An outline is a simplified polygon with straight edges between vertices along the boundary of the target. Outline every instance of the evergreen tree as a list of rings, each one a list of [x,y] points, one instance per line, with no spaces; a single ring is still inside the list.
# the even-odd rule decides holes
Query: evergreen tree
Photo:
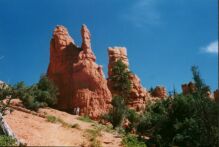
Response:
[[[131,82],[129,78],[130,78],[130,72],[128,70],[127,66],[123,63],[121,59],[117,61],[114,65],[112,69],[112,77],[111,75],[109,79],[111,82],[112,88],[117,94],[117,95],[121,96],[125,98],[129,96],[130,91],[131,87]]]
[[[110,118],[112,118],[111,122],[113,126],[113,128],[118,127],[121,125],[125,116],[126,110],[125,101],[124,103],[124,98],[123,98],[119,96],[115,96],[114,98],[113,96],[112,105],[113,107],[111,113],[112,117]]]
[[[205,84],[201,78],[197,67],[193,66],[192,71],[194,81],[197,88],[195,92],[186,96],[182,94],[176,94],[173,99],[162,100],[153,104],[147,106],[147,109],[141,117],[137,126],[137,131],[139,135],[144,135],[151,138],[146,142],[149,146],[153,145],[162,146],[181,146],[188,147],[192,146],[203,147],[209,146],[215,147],[219,146],[219,105],[210,99],[206,95],[206,90],[209,90],[209,87]]]
[[[112,75],[109,79],[111,83],[112,87],[112,90],[117,94],[113,97],[112,104],[113,107],[110,114],[111,116],[111,123],[112,123],[114,128],[120,126],[122,123],[126,113],[127,107],[126,109],[126,105],[129,101],[129,95],[131,87],[131,81],[129,80],[130,76],[130,71],[129,73],[127,66],[121,61],[123,60],[118,60],[114,65],[112,69]]]

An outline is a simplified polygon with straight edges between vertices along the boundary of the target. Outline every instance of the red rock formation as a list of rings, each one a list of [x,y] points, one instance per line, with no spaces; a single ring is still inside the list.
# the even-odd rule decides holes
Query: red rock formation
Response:
[[[194,83],[192,82],[187,83],[189,84],[184,83],[186,84],[182,84],[181,88],[182,86],[182,91],[183,95],[186,95],[191,94],[197,91],[197,89]],[[211,91],[206,91],[206,95],[209,99],[213,100],[218,101],[216,100],[217,98],[217,89],[214,93],[214,97],[213,94],[212,95]],[[219,102],[219,98],[218,96],[218,100]],[[216,95],[216,98],[215,97]]]
[[[85,25],[83,25],[81,30],[82,42],[82,47],[77,47],[72,39],[68,33],[67,29],[62,26],[57,26],[53,33],[53,37],[50,44],[50,62],[47,73],[49,78],[58,86],[59,90],[58,107],[59,109],[70,110],[72,111],[75,107],[80,107],[80,114],[88,115],[92,118],[97,118],[101,115],[109,110],[110,106],[111,98],[111,94],[107,86],[107,82],[104,78],[104,75],[102,70],[102,66],[97,65],[95,62],[96,58],[91,48],[91,36],[89,31]]]
[[[195,84],[192,82],[187,83],[189,84],[184,83],[186,84],[182,84],[181,88],[182,86],[182,93],[185,95],[195,92],[196,90]]]
[[[218,89],[214,91],[214,99],[218,104],[219,102],[219,89]]]
[[[138,111],[139,111],[145,108],[146,101],[150,99],[150,95],[141,84],[141,82],[139,78],[135,74],[131,73],[130,77],[131,85],[130,97],[129,98],[131,102],[129,103],[129,107],[136,109]],[[122,47],[117,47],[111,48],[112,47],[108,48],[109,59],[108,70],[108,77],[112,76],[112,68],[114,65],[114,63],[120,59],[124,62],[123,63],[127,65],[127,68],[129,65],[128,59],[127,55],[126,48]],[[109,78],[108,79],[108,85],[111,90],[111,91],[114,96],[114,93],[111,87],[111,84]],[[126,69],[128,70],[130,69]]]
[[[158,97],[162,99],[166,98],[167,96],[167,92],[165,87],[160,86],[156,86],[153,92],[152,93],[153,98],[154,97]]]
[[[129,62],[128,60],[126,48],[122,47],[115,47],[113,48],[109,47],[108,50],[109,61],[108,68],[108,76],[110,77],[112,74],[112,70],[111,72],[113,65],[114,67],[114,63],[120,59],[122,60],[124,64],[128,67],[129,66]],[[128,68],[127,70],[129,70]]]

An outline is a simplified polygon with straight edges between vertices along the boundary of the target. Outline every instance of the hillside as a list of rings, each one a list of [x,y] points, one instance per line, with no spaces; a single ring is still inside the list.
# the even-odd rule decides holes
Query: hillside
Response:
[[[118,134],[103,126],[94,121],[89,120],[85,121],[79,120],[79,116],[69,114],[65,112],[60,111],[50,108],[45,108],[41,109],[36,113],[31,114],[26,112],[24,108],[20,108],[24,111],[17,110],[21,107],[16,107],[13,111],[5,116],[5,119],[18,138],[20,140],[28,146],[86,146],[90,146],[93,144],[99,143],[104,147],[114,147],[121,146],[121,139]]]

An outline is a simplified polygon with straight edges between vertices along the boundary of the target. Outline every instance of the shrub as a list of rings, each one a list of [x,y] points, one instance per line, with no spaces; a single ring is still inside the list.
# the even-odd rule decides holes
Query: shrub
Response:
[[[78,117],[78,121],[79,120],[86,122],[93,122],[90,118],[89,116],[82,116]]]
[[[113,107],[109,113],[110,114],[105,114],[103,117],[102,115],[102,119],[106,120],[112,123],[113,127],[113,128],[120,127],[123,122],[124,119],[127,118],[131,124],[129,126],[128,130],[125,130],[129,132],[130,131],[134,128],[138,121],[139,117],[135,110],[128,109],[125,104],[124,99],[124,98],[119,96],[115,96],[114,98],[113,96],[112,105]]]
[[[116,97],[113,97],[112,101],[112,105],[113,107],[110,113],[111,116],[110,116],[112,120],[111,121],[111,122],[113,126],[113,128],[117,127],[121,125],[125,116],[126,108],[124,100],[124,98],[119,96],[114,96]]]
[[[150,147],[153,143],[158,146],[212,146],[219,146],[219,125],[219,108],[218,104],[217,104],[206,97],[206,91],[207,87],[201,79],[197,68],[193,68],[192,72],[194,77],[195,84],[197,85],[197,90],[191,94],[185,96],[181,94],[179,95],[175,95],[173,99],[169,99],[163,100],[153,104],[149,105],[144,113],[141,118],[137,126],[137,131],[139,135],[149,136],[147,137],[151,138],[146,142]]]
[[[55,116],[49,115],[47,116],[46,117],[47,121],[50,122],[54,123],[57,122],[57,118]]]
[[[16,146],[16,141],[9,136],[4,135],[0,135],[0,146]]]
[[[130,132],[131,130],[135,128],[138,122],[139,118],[139,114],[137,114],[135,110],[131,109],[127,109],[126,116],[126,117],[129,121],[130,123],[128,128],[126,128],[126,131]]]
[[[45,102],[48,106],[52,106],[56,104],[57,102],[57,98],[58,90],[54,83],[50,80],[48,78],[46,75],[42,75],[40,79],[38,84],[37,85],[39,91],[37,91],[38,93],[36,95],[37,100],[41,102]]]
[[[112,110],[111,109],[110,113],[107,113],[102,115],[100,120],[105,120],[109,122],[112,122],[112,113],[111,115]]]
[[[122,142],[125,147],[146,147],[146,145],[143,141],[139,140],[136,136],[128,134],[129,135],[124,136]]]
[[[50,107],[54,106],[57,102],[57,98],[58,90],[51,80],[50,81],[44,74],[40,79],[38,83],[31,86],[27,86],[23,83],[25,82],[20,82],[14,85],[4,89],[0,89],[0,98],[3,99],[9,96],[13,98],[19,98],[22,100],[25,107],[32,110],[38,110],[38,108],[43,107],[50,106]]]
[[[97,138],[101,135],[101,129],[100,128],[96,128],[94,129],[87,129],[86,131],[86,135],[91,143],[90,144],[89,146],[94,147],[101,147],[101,143],[100,142]]]

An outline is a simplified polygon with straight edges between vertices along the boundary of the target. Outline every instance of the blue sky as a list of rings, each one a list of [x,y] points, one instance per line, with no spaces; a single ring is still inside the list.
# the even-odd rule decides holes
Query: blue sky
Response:
[[[53,29],[57,24],[61,24],[67,27],[72,37],[78,45],[81,45],[80,29],[82,24],[86,24],[90,30],[92,39],[92,48],[97,57],[97,63],[103,65],[105,74],[107,71],[108,60],[107,49],[110,46],[123,46],[127,48],[130,65],[131,70],[139,76],[143,85],[147,88],[158,85],[164,85],[169,91],[173,89],[174,85],[179,92],[182,83],[189,82],[192,77],[190,69],[193,64],[199,66],[202,77],[212,90],[216,89],[218,78],[218,24],[217,26],[218,19],[217,0],[119,0],[112,0],[108,1],[98,0],[79,0],[81,1],[67,0],[0,0],[0,80],[8,82],[12,84],[22,80],[29,84],[37,82],[41,74],[47,71],[49,60],[49,43],[52,36]]]

